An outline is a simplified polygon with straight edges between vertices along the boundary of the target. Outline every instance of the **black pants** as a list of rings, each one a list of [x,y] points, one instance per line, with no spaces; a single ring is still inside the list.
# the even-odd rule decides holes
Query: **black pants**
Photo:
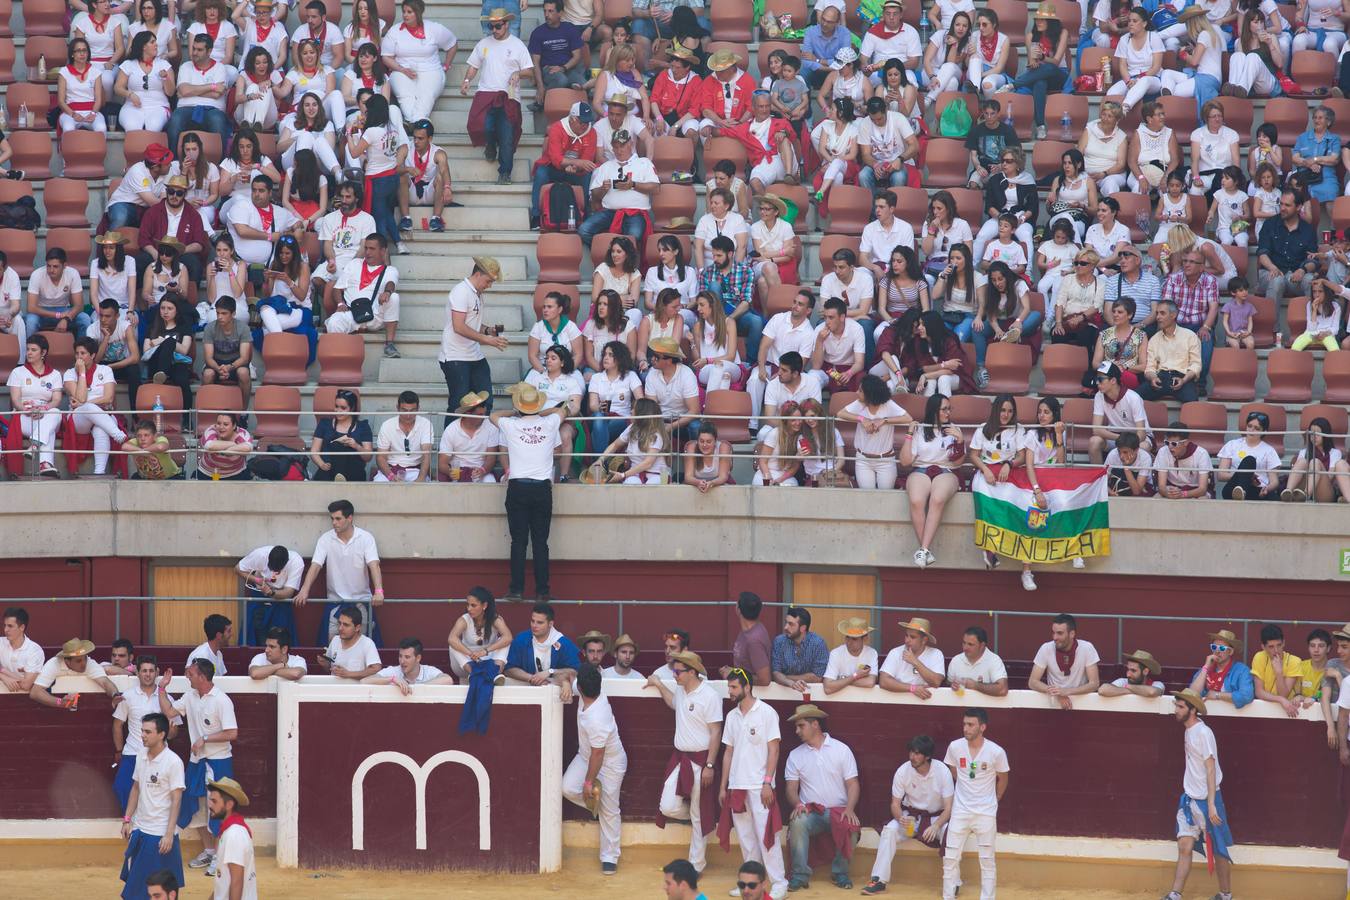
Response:
[[[134,409],[138,389],[142,381],[140,369],[140,363],[113,370],[115,379],[118,383],[126,386],[128,399],[127,408]]]
[[[523,594],[525,581],[525,561],[527,545],[533,543],[533,565],[536,594],[549,594],[549,558],[548,541],[552,513],[551,482],[545,480],[513,479],[508,481],[505,505],[511,542],[510,553],[510,576],[509,593]]]
[[[492,377],[489,364],[485,358],[474,361],[443,361],[439,364],[445,378],[448,390],[448,406],[445,422],[447,426],[455,417],[454,412],[465,395],[471,392],[484,392],[488,393],[487,410],[489,414],[492,409]]]
[[[1255,477],[1256,460],[1254,456],[1248,456],[1239,463],[1230,479],[1226,482],[1221,492],[1223,499],[1234,499],[1232,495],[1235,488],[1240,487],[1244,490],[1246,500],[1277,500],[1279,495],[1276,490],[1262,496],[1260,486]]]
[[[1171,397],[1182,403],[1195,401],[1199,399],[1197,382],[1190,381],[1181,386],[1182,373],[1176,372],[1171,373],[1161,372],[1161,387],[1156,388],[1146,380],[1141,380],[1138,392],[1143,400],[1159,400]]]
[[[152,379],[157,372],[165,373],[167,383],[178,386],[182,394],[184,410],[191,410],[193,406],[191,383],[192,368],[190,364],[176,361],[174,354],[175,341],[171,339],[163,342],[150,354],[143,357],[147,376]],[[183,416],[183,428],[191,428],[189,414],[185,412]]]

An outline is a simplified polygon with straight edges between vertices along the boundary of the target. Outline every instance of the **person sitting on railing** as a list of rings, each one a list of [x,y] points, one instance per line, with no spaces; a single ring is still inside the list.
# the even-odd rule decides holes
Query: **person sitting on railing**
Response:
[[[1255,696],[1254,681],[1251,670],[1240,659],[1241,644],[1232,631],[1226,629],[1210,634],[1210,654],[1192,679],[1190,689],[1208,701],[1221,700],[1230,701],[1237,710],[1251,703]]]
[[[910,517],[918,545],[913,557],[916,567],[925,568],[935,564],[936,560],[929,547],[935,537],[947,504],[958,491],[961,485],[954,471],[964,460],[966,456],[964,434],[951,420],[951,399],[943,394],[931,394],[927,401],[922,423],[912,423],[901,450],[899,465],[911,468],[905,487],[909,499]],[[936,313],[932,313],[935,319],[940,323]]]
[[[168,438],[161,433],[152,419],[138,421],[131,439],[122,445],[122,452],[127,453],[137,470],[130,475],[131,480],[171,480],[183,478],[183,473],[169,451],[171,446]]]
[[[1319,416],[1310,422],[1305,436],[1305,445],[1299,452],[1291,467],[1292,471],[1285,489],[1281,492],[1280,499],[1285,502],[1305,502],[1310,498],[1317,502],[1334,502],[1338,491],[1342,503],[1350,502],[1350,467],[1344,459],[1341,449],[1335,446],[1331,425],[1327,419]]]
[[[362,633],[364,619],[360,605],[348,604],[340,607],[336,619],[336,631],[325,651],[316,658],[317,663],[326,672],[336,677],[358,681],[376,673],[382,666],[375,643],[371,638]]]
[[[455,622],[448,637],[451,671],[457,677],[467,682],[472,663],[489,660],[497,666],[498,678],[507,661],[507,655],[513,636],[504,619],[498,614],[495,598],[485,587],[476,586],[469,590],[465,600],[466,610]]]
[[[808,609],[798,606],[792,606],[785,610],[783,632],[774,638],[772,646],[772,678],[774,682],[799,692],[806,692],[808,683],[821,683],[831,656],[823,637],[811,631],[811,615]]]
[[[402,391],[397,399],[397,416],[386,419],[382,424],[376,439],[376,462],[378,470],[372,480],[376,482],[414,482],[434,480],[431,459],[433,437],[430,419],[417,414],[420,408],[420,399],[415,391]]]
[[[1161,697],[1167,688],[1162,681],[1155,680],[1161,673],[1161,665],[1151,654],[1144,650],[1138,650],[1124,656],[1125,666],[1125,675],[1110,682],[1101,685],[1097,692],[1104,697],[1115,697],[1130,694],[1150,698]]]
[[[1159,495],[1169,499],[1180,499],[1206,497],[1211,493],[1212,463],[1209,451],[1190,440],[1189,429],[1178,420],[1169,424],[1165,438],[1156,455],[1154,464],[1156,469]]]
[[[455,679],[438,668],[422,663],[423,651],[422,642],[416,638],[404,638],[399,642],[398,661],[397,665],[385,667],[375,674],[362,678],[361,683],[394,685],[406,698],[412,691],[412,686],[421,684],[438,685],[455,685]]]
[[[0,616],[0,622],[4,627],[3,637],[0,637],[0,683],[9,691],[15,693],[28,693],[45,664],[45,659],[40,645],[26,635],[30,614],[22,607],[7,607]]]
[[[1279,470],[1281,466],[1280,453],[1263,438],[1269,427],[1269,415],[1259,411],[1252,411],[1246,416],[1243,436],[1226,442],[1219,452],[1219,480],[1226,481],[1221,493],[1224,499],[1278,500],[1279,496]]]
[[[227,480],[243,481],[252,480],[252,474],[247,467],[247,455],[253,452],[254,444],[251,434],[240,425],[241,415],[229,412],[222,412],[215,415],[214,424],[207,428],[203,435],[198,461],[198,470],[194,475],[195,479],[216,481]]]
[[[1047,694],[1064,710],[1072,709],[1072,696],[1094,694],[1100,687],[1099,665],[1100,657],[1092,643],[1077,638],[1076,617],[1066,613],[1055,616],[1051,624],[1051,640],[1042,644],[1033,660],[1033,666],[1027,685],[1032,691]]]
[[[553,607],[549,603],[540,601],[531,610],[529,628],[515,635],[510,645],[504,674],[508,679],[536,686],[555,684],[559,686],[561,699],[565,703],[571,702],[573,682],[580,664],[580,654],[575,644],[554,626],[555,616]]]
[[[886,691],[914,694],[925,701],[932,696],[931,689],[941,687],[945,674],[945,660],[931,631],[930,620],[913,616],[909,621],[900,622],[900,626],[904,632],[903,642],[889,652],[881,666],[879,674],[879,686]]]

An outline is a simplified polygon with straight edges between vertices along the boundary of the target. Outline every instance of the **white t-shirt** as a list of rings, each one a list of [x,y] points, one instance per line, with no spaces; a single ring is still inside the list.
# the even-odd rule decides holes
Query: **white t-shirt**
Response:
[[[983,426],[976,428],[970,442],[971,450],[978,452],[982,461],[989,466],[1011,462],[1019,455],[1025,445],[1025,431],[1020,425],[1002,429],[992,438],[986,437]]]
[[[1215,134],[1206,125],[1202,125],[1191,132],[1191,147],[1199,146],[1199,171],[1202,172],[1224,168],[1233,164],[1230,148],[1240,142],[1239,134],[1233,129],[1225,125]]]
[[[943,432],[939,427],[934,427],[932,439],[927,437],[927,428],[921,425],[916,430],[911,440],[914,467],[918,468],[935,465],[947,468],[953,467],[959,461],[953,461],[950,456],[957,439]]]
[[[855,449],[861,453],[877,456],[894,451],[894,425],[883,425],[874,433],[867,432],[861,425],[855,430],[854,441]],[[843,411],[856,416],[865,421],[903,417],[907,416],[904,409],[889,399],[874,412],[870,411],[862,399],[851,401]]]
[[[1121,677],[1113,680],[1111,683],[1114,687],[1127,688],[1131,685],[1126,677]],[[1147,685],[1159,691],[1165,691],[1165,684],[1160,681],[1154,681],[1152,682],[1146,682]]]
[[[70,31],[73,37],[77,31],[84,36],[90,48],[90,58],[97,63],[101,61],[110,61],[114,55],[115,41],[115,33],[119,31],[125,36],[131,25],[124,14],[111,14],[104,22],[101,30],[95,25],[89,12],[81,11],[74,15],[70,24]]]
[[[376,441],[376,448],[382,452],[394,451],[388,453],[387,460],[390,465],[404,467],[418,467],[422,461],[421,451],[425,448],[429,449],[434,442],[431,424],[428,418],[419,415],[415,417],[411,430],[406,432],[402,429],[397,416],[387,419],[381,424]],[[409,449],[403,450],[406,445]]]
[[[341,636],[334,636],[327,648],[327,655],[332,658],[332,666],[356,672],[362,671],[372,665],[379,665],[381,661],[375,644],[368,636],[360,634],[350,648],[343,648]]]
[[[1125,60],[1127,72],[1132,76],[1139,76],[1146,72],[1151,66],[1154,53],[1162,54],[1165,50],[1162,38],[1155,32],[1150,31],[1144,33],[1145,38],[1143,49],[1135,48],[1132,36],[1123,36],[1118,43],[1114,54],[1115,58]]]
[[[125,724],[123,755],[139,755],[145,751],[141,730],[144,716],[161,712],[157,689],[153,688],[148,695],[141,689],[139,682],[123,694],[123,700],[113,708],[112,718]]]
[[[237,231],[237,226],[244,225],[264,233],[280,233],[289,231],[297,220],[293,213],[281,206],[271,205],[272,221],[270,229],[264,226],[260,209],[253,202],[230,203],[225,220],[234,239],[238,258],[254,263],[264,263],[269,262],[274,251],[274,244],[264,239],[242,238]]]
[[[583,706],[583,702],[577,702],[577,716],[578,754],[589,757],[589,750],[604,748],[603,765],[626,764],[626,755],[619,733],[610,703],[602,694],[587,706]]]
[[[101,664],[91,658],[86,658],[85,669],[80,672],[73,671],[66,664],[66,659],[58,655],[46,661],[40,669],[35,685],[48,689],[53,686],[58,677],[104,677],[104,671]]]
[[[471,436],[463,429],[463,419],[455,419],[445,429],[440,440],[439,449],[440,454],[450,456],[452,466],[467,468],[483,468],[485,460],[485,454],[493,448],[501,446],[501,437],[498,428],[490,421],[484,420]]]
[[[238,728],[232,701],[222,688],[214,687],[204,697],[193,688],[185,692],[173,705],[178,714],[177,718],[183,718],[187,723],[190,740],[194,743],[208,735]],[[209,741],[204,744],[201,753],[192,752],[190,762],[206,759],[221,759],[230,758],[232,754],[231,742],[225,741]]]
[[[229,21],[221,21],[210,52],[212,60],[218,63],[232,64],[234,59],[227,59],[227,42],[232,38],[237,39],[239,32],[233,23]],[[194,22],[188,27],[187,37],[184,43],[184,52],[191,46],[193,38],[198,34],[208,34],[206,24],[201,22]],[[188,65],[193,65],[189,59]]]
[[[899,30],[893,35],[882,36],[869,30],[863,38],[859,55],[862,60],[872,64],[883,63],[888,59],[894,58],[903,60],[920,57],[922,53],[921,39],[918,32],[913,26],[902,22]]]
[[[938,814],[943,810],[947,799],[953,796],[955,788],[951,770],[944,764],[931,760],[927,774],[918,773],[911,763],[907,761],[897,769],[892,782],[891,795],[906,807]]]
[[[662,373],[653,368],[649,372],[645,385],[645,392],[647,397],[656,401],[661,407],[663,416],[673,420],[686,415],[693,407],[689,404],[691,399],[696,406],[699,394],[697,378],[688,366],[682,364],[677,366],[671,379],[667,380]]]
[[[827,325],[823,322],[816,327],[816,334],[826,333],[822,358],[822,365],[852,366],[855,354],[863,354],[865,350],[865,337],[862,327],[856,319],[845,319],[842,333],[838,335],[827,332]]]
[[[789,352],[798,352],[805,362],[809,360],[814,348],[815,328],[808,316],[798,324],[793,324],[790,312],[780,312],[771,317],[763,329],[762,342],[766,343],[772,339],[766,359],[768,363],[777,364],[782,354]]]
[[[334,61],[333,46],[343,42],[343,34],[336,24],[326,19],[321,23],[319,31],[316,36],[308,22],[302,22],[291,34],[291,45],[297,45],[301,40],[317,41],[321,42],[320,63],[324,66],[332,66]]]
[[[40,672],[44,668],[45,660],[41,647],[33,640],[25,636],[19,648],[14,649],[6,638],[0,638],[0,668],[24,675]]]
[[[673,288],[679,292],[682,306],[688,307],[698,292],[698,270],[690,264],[684,266],[684,278],[680,281],[678,269],[667,269],[659,263],[646,271],[643,283],[643,290],[653,294],[653,298],[666,288]]]
[[[1005,665],[1001,658],[991,650],[986,648],[979,659],[973,663],[969,661],[964,652],[954,655],[949,664],[947,673],[949,682],[957,678],[970,679],[983,684],[993,684],[1008,677]]]
[[[218,84],[229,88],[225,67],[214,58],[207,69],[199,70],[191,60],[180,65],[177,75],[178,107],[208,106],[224,110],[228,91],[217,97],[207,95],[185,96],[181,93],[181,88],[186,85],[200,87]],[[222,49],[223,43],[217,42],[212,52]],[[222,33],[227,27],[233,30],[233,26],[227,23],[222,25]]]
[[[370,270],[374,274],[363,288],[362,279],[365,263],[364,258],[356,258],[347,263],[341,271],[339,278],[334,287],[343,291],[344,300],[349,304],[354,300],[360,298],[376,299],[376,291],[382,295],[390,285],[396,289],[399,281],[399,270],[393,265],[384,266],[381,274],[378,266]]]
[[[364,157],[364,169],[366,177],[369,178],[392,171],[397,165],[397,154],[400,144],[398,137],[393,128],[386,126],[365,128],[360,138],[368,144]]]
[[[619,378],[611,379],[607,373],[597,373],[593,375],[589,384],[589,391],[601,401],[609,401],[611,414],[620,417],[629,417],[632,412],[635,392],[642,389],[642,382],[635,372],[629,371]]]
[[[443,330],[441,345],[438,361],[477,361],[485,358],[481,344],[460,335],[454,331],[452,313],[457,312],[465,313],[465,326],[477,333],[482,327],[482,297],[466,278],[450,291],[446,312],[446,324]]]
[[[423,663],[419,667],[416,677],[409,681],[400,666],[396,664],[382,668],[377,675],[383,678],[396,678],[412,684],[422,684],[441,677],[446,673],[436,667]]]
[[[725,218],[719,222],[711,213],[707,213],[700,218],[693,236],[694,240],[700,240],[707,244],[720,235],[734,240],[739,235],[748,233],[750,229],[744,217],[733,211],[726,214]]]
[[[551,481],[553,473],[553,450],[561,444],[560,431],[562,420],[558,415],[543,415],[501,418],[498,425],[503,444],[508,452],[509,478],[545,481]]]
[[[858,140],[860,147],[864,145],[870,146],[875,162],[892,162],[898,159],[904,150],[906,140],[914,134],[914,129],[906,116],[898,112],[888,110],[886,122],[881,126],[877,126],[870,117],[860,118]]]
[[[1198,488],[1201,473],[1210,473],[1212,469],[1212,461],[1208,452],[1203,447],[1195,446],[1193,454],[1182,460],[1176,460],[1171,449],[1165,444],[1158,449],[1155,459],[1155,469],[1159,472],[1166,472],[1168,485],[1188,490]]]
[[[800,744],[789,753],[785,768],[785,780],[799,782],[800,801],[804,804],[819,804],[828,810],[847,806],[847,780],[859,778],[855,756],[848,746],[827,733],[820,748],[813,748],[807,743]]]
[[[291,654],[287,656],[286,661],[284,665],[289,668],[298,668],[307,673],[308,669],[306,660],[301,656]],[[267,658],[265,653],[258,653],[250,661],[249,668],[273,665]]]
[[[768,745],[772,741],[781,739],[778,715],[774,709],[756,697],[748,713],[741,710],[739,703],[727,714],[722,744],[734,748],[727,783],[728,789],[745,789],[757,791],[763,786],[765,778],[774,779],[776,773],[767,771]]]
[[[358,210],[354,215],[346,216],[340,211],[330,212],[319,219],[316,226],[317,235],[321,242],[331,242],[335,258],[335,275],[342,273],[345,267],[360,254],[365,238],[377,232],[373,217],[368,213]],[[323,272],[327,278],[326,265],[321,264],[316,273]]]
[[[268,559],[273,545],[266,545],[253,550],[241,559],[237,565],[238,571],[243,574],[256,571],[262,574],[266,582],[274,589],[289,588],[299,590],[304,568],[302,556],[294,550],[288,550],[288,559],[281,572],[275,572],[270,569]]]
[[[880,671],[889,675],[904,684],[913,685],[927,685],[915,666],[902,658],[906,648],[903,643],[888,653]],[[918,656],[918,661],[931,671],[941,676],[945,674],[945,660],[939,648],[928,646]]]
[[[1128,468],[1138,477],[1143,478],[1146,483],[1152,483],[1154,479],[1153,472],[1153,459],[1150,453],[1142,448],[1138,450],[1135,462],[1132,466],[1126,466],[1121,459],[1118,447],[1113,449],[1106,455],[1105,466],[1110,469],[1123,469]]]
[[[150,758],[148,752],[143,749],[138,752],[133,778],[139,786],[137,806],[131,822],[132,828],[148,835],[162,837],[173,827],[170,818],[174,790],[185,790],[185,771],[182,759],[165,745],[154,759]]]
[[[271,27],[265,37],[260,35],[257,19],[251,15],[245,19],[245,26],[242,33],[241,59],[246,58],[250,50],[256,46],[260,46],[267,50],[275,64],[283,62],[285,54],[284,49],[288,39],[284,26],[279,24],[273,18]]]
[[[1100,663],[1099,654],[1091,643],[1077,638],[1077,647],[1070,670],[1067,675],[1062,672],[1056,660],[1056,647],[1053,641],[1047,641],[1038,650],[1033,661],[1033,667],[1045,666],[1045,683],[1050,687],[1065,689],[1079,688],[1088,682],[1087,667]]]
[[[781,408],[788,400],[799,404],[807,399],[821,400],[821,389],[819,381],[815,378],[801,377],[795,387],[791,389],[784,386],[780,378],[774,377],[767,383],[765,391],[765,407]]]
[[[651,210],[651,196],[636,190],[636,184],[657,184],[660,180],[650,159],[634,155],[622,163],[616,159],[610,159],[595,169],[589,185],[592,191],[620,177],[631,177],[634,188],[625,190],[608,189],[603,196],[601,203],[605,210],[639,209]]]
[[[108,204],[123,203],[130,203],[140,206],[145,206],[137,194],[149,192],[157,196],[161,196],[163,180],[155,178],[150,172],[146,162],[133,163],[126,171],[118,186],[108,198]]]
[[[333,601],[348,600],[368,601],[372,596],[369,578],[368,564],[380,560],[374,537],[363,528],[353,527],[352,537],[344,543],[332,529],[324,533],[317,540],[311,564],[327,567],[326,578],[328,599]]]
[[[127,88],[140,97],[142,107],[168,108],[169,104],[168,96],[164,92],[165,81],[163,76],[164,72],[172,72],[172,65],[163,57],[155,57],[148,74],[137,61],[127,60],[121,63],[119,68],[127,77]]]
[[[321,101],[325,98],[327,79],[334,71],[322,62],[314,72],[308,73],[298,67],[293,68],[285,74],[285,79],[293,85],[292,101],[296,106],[306,93],[312,93]],[[285,117],[290,123],[289,127],[294,131],[294,113]],[[328,127],[335,128],[342,123],[329,122]]]
[[[380,42],[381,55],[393,57],[398,64],[419,71],[430,71],[442,65],[441,54],[457,45],[457,38],[450,30],[437,22],[423,21],[423,38],[415,38],[402,22],[388,31]],[[481,46],[489,40],[485,38],[473,52],[478,55],[480,47],[488,57],[501,57],[502,53],[494,53]],[[480,89],[491,90],[505,90],[504,75],[501,87],[480,85]],[[522,68],[531,68],[527,50]],[[481,62],[476,62],[471,58],[469,65],[481,68]],[[485,71],[482,78],[488,78]]]
[[[753,248],[757,250],[762,258],[785,254],[788,247],[795,235],[792,225],[781,219],[777,219],[772,230],[761,220],[755,222],[750,228],[750,238]]]
[[[875,648],[865,645],[859,655],[855,657],[849,654],[845,644],[841,644],[830,651],[824,680],[833,680],[851,676],[862,666],[867,666],[869,670],[868,674],[875,676],[878,671],[878,654]]]
[[[996,774],[1010,772],[1007,755],[1002,747],[985,738],[978,753],[972,754],[968,741],[963,736],[949,744],[944,760],[945,764],[954,770],[955,791],[954,810],[976,814],[993,816],[997,814],[998,802],[996,787]]]
[[[985,262],[1002,262],[1011,267],[1026,266],[1028,262],[1024,245],[1014,238],[1007,245],[996,239],[991,241],[986,246],[981,259]],[[1025,282],[1018,280],[1017,285],[1017,297],[1025,292]]]
[[[602,669],[602,678],[609,679],[616,679],[642,681],[647,680],[637,670],[631,669],[625,674],[620,674],[615,666],[611,666]]]
[[[156,38],[157,50],[157,59],[166,60],[170,49],[170,42],[175,33],[175,24],[167,19],[161,19],[154,28],[153,32]],[[152,30],[140,20],[132,22],[128,31],[127,42],[128,47],[137,34]]]
[[[570,349],[572,342],[581,336],[581,331],[569,317],[566,323],[558,332],[556,336],[550,332],[546,323],[542,320],[535,322],[527,336],[539,341],[541,354],[554,345],[561,345]]]
[[[239,865],[242,869],[243,889],[240,900],[258,900],[257,878],[252,839],[247,827],[232,825],[221,834],[216,855],[213,900],[230,900],[232,877],[230,864]]]
[[[853,276],[846,285],[833,270],[823,276],[820,283],[820,296],[825,299],[836,297],[846,300],[850,310],[858,309],[864,299],[872,299],[875,294],[875,282],[871,271],[861,266],[855,266],[853,272]]]
[[[710,726],[723,721],[723,710],[722,699],[706,681],[702,681],[694,691],[688,692],[678,683],[672,686],[675,718],[674,749],[683,752],[695,752],[709,749]],[[661,676],[661,669],[656,673]]]
[[[1214,733],[1206,723],[1200,721],[1185,730],[1184,744],[1185,760],[1185,772],[1183,782],[1184,793],[1191,798],[1204,801],[1208,796],[1208,780],[1205,761],[1210,758],[1214,758],[1215,774],[1215,787],[1217,792],[1221,784],[1223,776],[1219,761]]]
[[[1223,82],[1222,71],[1221,54],[1225,48],[1216,47],[1215,40],[1210,30],[1203,30],[1197,38],[1196,43],[1204,47],[1204,53],[1197,67],[1197,75],[1208,75],[1220,82]],[[1336,10],[1339,12],[1339,5]]]
[[[214,676],[219,676],[227,674],[225,663],[221,653],[212,649],[209,642],[203,642],[190,653],[187,659],[188,665],[197,659],[204,659],[211,662],[214,667]]]
[[[531,369],[525,378],[525,383],[532,385],[547,395],[547,407],[564,406],[573,396],[582,397],[586,391],[586,386],[581,374],[575,371],[565,374],[560,372],[557,378],[551,380],[547,374]]]
[[[98,363],[94,368],[91,382],[88,384],[87,402],[102,405],[112,400],[116,387],[115,376],[109,366]],[[84,379],[76,373],[76,369],[72,367],[63,374],[63,384],[72,384]]]
[[[1147,416],[1143,401],[1138,393],[1122,386],[1121,391],[1115,403],[1110,403],[1099,390],[1095,395],[1093,401],[1093,417],[1101,416],[1103,425],[1111,431],[1134,431],[1140,428],[1147,430]]]
[[[1280,454],[1267,442],[1261,441],[1254,448],[1248,445],[1245,438],[1235,438],[1224,444],[1217,456],[1221,460],[1227,459],[1232,469],[1236,470],[1243,460],[1248,456],[1253,456],[1256,460],[1255,479],[1262,488],[1270,485],[1271,471],[1280,468],[1281,462]]]
[[[65,266],[57,283],[51,281],[47,268],[44,265],[34,269],[29,281],[28,294],[37,294],[38,306],[48,309],[61,309],[70,307],[75,294],[81,293],[83,288],[80,276],[73,266]]]
[[[631,467],[642,463],[649,455],[654,457],[654,462],[647,471],[651,475],[659,475],[668,472],[669,468],[665,460],[664,447],[665,439],[658,433],[654,438],[646,451],[641,448],[637,439],[633,432],[633,426],[628,426],[622,433],[618,439],[625,441],[625,454]]]
[[[491,36],[484,38],[477,43],[470,55],[467,66],[479,70],[478,91],[495,92],[510,92],[509,78],[520,71],[532,69],[533,65],[527,45],[518,38],[508,32],[508,36],[501,41]],[[392,38],[396,40],[395,46],[403,52],[404,38],[394,38],[396,31],[392,31],[384,40],[382,51],[385,55],[389,54],[389,43]]]
[[[1114,254],[1119,243],[1130,243],[1130,232],[1128,227],[1117,221],[1113,226],[1110,232],[1106,232],[1099,222],[1091,225],[1087,230],[1084,240],[1084,247],[1090,247],[1104,258],[1108,257]]]
[[[902,246],[915,249],[915,233],[911,224],[896,216],[889,230],[883,228],[879,220],[873,220],[864,227],[860,241],[860,255],[864,260],[880,264],[884,267],[888,266],[891,254],[895,247]]]

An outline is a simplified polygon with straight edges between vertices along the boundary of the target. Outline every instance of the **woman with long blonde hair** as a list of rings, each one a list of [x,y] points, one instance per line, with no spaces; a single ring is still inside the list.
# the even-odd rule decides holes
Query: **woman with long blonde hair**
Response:
[[[699,292],[695,300],[695,309],[698,319],[694,327],[693,360],[691,364],[701,382],[709,391],[728,388],[741,375],[741,364],[738,348],[736,322],[726,316],[722,302],[710,292]]]
[[[794,401],[788,401],[781,406],[776,424],[761,430],[756,448],[755,471],[752,484],[756,486],[799,486],[797,476],[802,466],[802,457],[810,452],[810,445],[802,433],[804,422],[800,406]]]
[[[669,443],[669,436],[661,416],[661,408],[658,402],[649,398],[643,398],[636,401],[633,408],[634,421],[605,450],[596,465],[600,471],[606,469],[606,460],[622,448],[626,456],[625,464],[608,476],[608,483],[639,484],[659,484],[668,481],[669,467],[665,457]]]

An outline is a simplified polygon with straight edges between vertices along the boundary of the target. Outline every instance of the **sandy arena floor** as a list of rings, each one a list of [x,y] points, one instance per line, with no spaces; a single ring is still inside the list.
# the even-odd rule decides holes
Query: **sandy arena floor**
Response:
[[[268,900],[518,900],[522,897],[597,900],[658,900],[663,897],[661,867],[677,854],[667,847],[626,848],[618,875],[604,878],[592,850],[565,850],[563,872],[544,876],[493,876],[465,873],[399,873],[279,870],[270,855],[259,860],[260,897]],[[0,866],[5,900],[39,900],[56,894],[99,900],[119,896],[120,846],[114,843],[38,844],[0,843]],[[1001,859],[999,900],[1155,900],[1168,890],[1171,867]],[[1246,900],[1276,896],[1339,900],[1345,877],[1336,873],[1293,874],[1238,870],[1234,897]],[[930,900],[940,896],[940,869],[936,857],[919,859],[902,855],[896,862],[895,879],[884,896],[905,900]],[[740,857],[714,850],[700,887],[711,900],[727,897]],[[791,895],[795,898],[858,896],[833,888],[823,870],[808,890]],[[1211,897],[1216,889],[1200,862],[1192,876],[1188,898]],[[209,897],[209,880],[200,872],[190,872],[184,898]],[[861,850],[852,867],[857,888],[865,884],[872,859],[871,851]],[[978,868],[969,856],[962,871],[967,884],[978,885]]]

